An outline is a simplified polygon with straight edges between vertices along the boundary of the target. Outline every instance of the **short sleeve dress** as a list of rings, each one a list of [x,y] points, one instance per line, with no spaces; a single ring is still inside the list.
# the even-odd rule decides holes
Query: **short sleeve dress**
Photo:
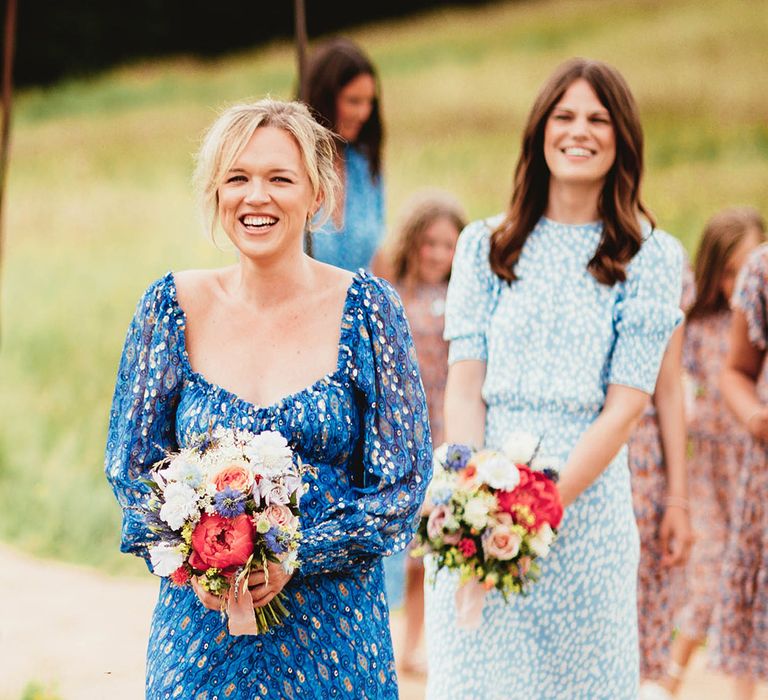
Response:
[[[768,445],[748,437],[744,457],[739,473],[728,538],[723,556],[719,600],[713,616],[710,659],[716,668],[728,674],[768,681],[768,504],[765,497],[768,492]],[[768,324],[768,245],[762,245],[752,253],[739,275],[731,306],[745,315],[747,321],[749,342],[765,356],[757,381],[757,395],[763,404],[768,403]]]
[[[368,158],[355,146],[347,145],[343,149],[345,169],[343,220],[339,229],[330,218],[320,229],[311,233],[312,254],[315,259],[351,271],[361,268],[368,269],[374,254],[380,245],[385,233],[383,181],[381,175],[375,177],[371,174]]]
[[[642,247],[627,266],[627,281],[610,286],[599,284],[586,269],[601,237],[601,224],[564,225],[542,217],[528,237],[515,270],[519,279],[508,286],[489,269],[490,234],[501,218],[472,223],[460,236],[447,297],[446,338],[450,340],[450,363],[470,358],[487,362],[482,396],[487,406],[485,437],[487,446],[500,448],[509,432],[523,430],[542,437],[542,453],[563,461],[603,408],[608,384],[622,384],[651,394],[669,336],[680,319],[681,261],[679,248],[661,231],[647,232]],[[622,449],[597,480],[566,509],[559,536],[543,566],[543,575],[527,597],[513,597],[507,604],[496,590],[487,595],[480,628],[469,632],[456,627],[455,595],[458,579],[445,569],[426,588],[426,623],[429,671],[426,698],[504,700],[637,700],[638,670],[636,593],[638,538],[632,507],[626,447]],[[429,576],[434,563],[426,561]]]
[[[283,624],[260,636],[230,636],[218,612],[205,610],[190,587],[175,588],[162,578],[147,651],[146,694],[151,699],[178,698],[198,700],[297,698],[397,698],[397,689],[380,557],[402,549],[410,539],[431,472],[431,447],[427,409],[409,329],[397,294],[386,283],[360,271],[350,284],[344,305],[336,369],[308,387],[268,407],[258,407],[213,384],[191,368],[185,346],[186,317],[178,303],[173,275],[169,274],[151,286],[140,301],[124,346],[110,418],[105,471],[123,510],[122,550],[147,558],[147,544],[153,542],[141,512],[147,493],[140,480],[164,449],[176,450],[213,424],[258,431],[278,430],[304,461],[316,467],[317,475],[308,477],[309,490],[302,500],[301,568],[284,589],[290,616]]]

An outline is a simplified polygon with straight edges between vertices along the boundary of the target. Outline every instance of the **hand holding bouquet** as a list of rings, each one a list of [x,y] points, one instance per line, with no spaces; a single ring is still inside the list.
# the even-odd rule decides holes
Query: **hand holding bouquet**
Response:
[[[495,587],[506,598],[511,594],[525,594],[540,575],[540,559],[547,556],[562,518],[563,510],[556,484],[557,474],[553,462],[536,456],[539,440],[525,433],[514,433],[507,441],[502,451],[490,450],[475,451],[464,445],[447,445],[436,450],[434,476],[427,493],[426,510],[417,532],[418,548],[415,555],[430,553],[435,556],[438,570],[444,568],[459,571],[460,585],[456,595],[459,626],[469,629],[479,626],[485,593]]]
[[[301,476],[306,470],[281,434],[271,431],[254,434],[246,431],[218,428],[210,434],[201,436],[193,445],[163,459],[152,467],[153,479],[144,480],[153,490],[147,517],[150,529],[158,536],[160,542],[148,548],[154,573],[170,578],[175,585],[185,586],[196,576],[196,585],[209,593],[222,597],[222,611],[227,610],[231,634],[258,634],[281,622],[289,614],[280,599],[284,594],[280,593],[265,606],[254,609],[248,585],[250,572],[261,569],[267,578],[270,561],[279,563],[286,573],[292,574],[298,566],[299,520],[299,501],[304,489]]]

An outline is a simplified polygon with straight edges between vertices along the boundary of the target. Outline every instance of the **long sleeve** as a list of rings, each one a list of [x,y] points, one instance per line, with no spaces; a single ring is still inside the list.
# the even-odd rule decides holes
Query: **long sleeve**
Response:
[[[368,278],[358,291],[360,297],[355,311],[352,379],[361,398],[362,422],[362,481],[352,502],[335,502],[320,520],[303,532],[300,550],[301,574],[306,575],[353,569],[376,556],[392,554],[404,548],[411,538],[431,474],[432,449],[428,419],[428,411],[409,328],[398,296],[388,284],[376,278]]]
[[[683,254],[679,241],[657,229],[644,242],[640,250],[629,264],[622,294],[617,304],[614,319],[616,339],[611,361],[609,383],[633,387],[649,393],[653,393],[662,357],[670,336],[683,317],[680,308],[682,288]]]
[[[501,221],[500,220],[476,221],[468,225],[460,235],[455,253],[446,302],[444,339],[450,341],[449,354],[449,364],[462,360],[487,360],[487,331],[501,288],[501,281],[492,271],[489,264],[490,234],[494,224]]]
[[[148,490],[139,480],[146,475],[148,467],[162,457],[164,450],[176,450],[175,414],[181,382],[181,370],[178,353],[180,340],[178,327],[182,322],[170,295],[171,279],[167,276],[151,285],[138,304],[134,317],[129,327],[119,367],[110,416],[105,459],[105,474],[123,511],[121,551],[147,558],[146,545],[154,539],[146,526],[142,513]]]

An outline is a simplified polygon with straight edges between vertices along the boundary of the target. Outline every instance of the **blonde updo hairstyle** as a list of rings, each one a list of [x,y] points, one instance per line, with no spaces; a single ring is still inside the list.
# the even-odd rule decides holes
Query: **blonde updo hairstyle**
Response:
[[[307,229],[321,227],[335,209],[337,193],[340,186],[339,179],[334,166],[335,148],[333,133],[315,121],[306,106],[298,101],[286,102],[266,98],[253,103],[236,104],[224,110],[206,132],[196,158],[194,184],[206,229],[214,241],[218,218],[218,190],[225,180],[228,172],[257,129],[261,127],[273,127],[285,130],[293,137],[298,146],[315,198],[319,195],[322,206],[319,217],[308,216]]]

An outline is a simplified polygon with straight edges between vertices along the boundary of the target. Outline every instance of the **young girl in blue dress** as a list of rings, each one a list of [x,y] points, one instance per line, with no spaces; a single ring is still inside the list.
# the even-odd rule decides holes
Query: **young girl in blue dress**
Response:
[[[427,409],[410,334],[398,296],[388,284],[365,273],[352,274],[309,258],[303,251],[304,228],[321,205],[333,212],[335,185],[332,137],[301,104],[265,100],[228,109],[210,128],[199,153],[197,176],[203,210],[212,231],[220,225],[238,252],[238,262],[226,268],[169,273],[152,284],[139,302],[125,342],[110,418],[105,469],[123,511],[122,550],[145,558],[153,537],[142,514],[148,492],[142,481],[153,462],[218,426],[281,433],[304,462],[313,466],[301,504],[300,569],[290,577],[278,563],[250,575],[249,584],[254,607],[264,606],[281,591],[290,615],[284,623],[259,636],[230,636],[219,612],[222,600],[196,586],[174,587],[163,577],[148,643],[146,689],[147,698],[234,699],[357,697],[396,699],[397,690],[381,559],[408,544],[431,471],[431,448]]]
[[[539,93],[525,127],[510,206],[505,214],[470,224],[460,237],[448,292],[445,334],[450,343],[445,409],[446,441],[500,448],[511,431],[522,430],[541,437],[541,453],[563,462],[559,490],[566,509],[559,536],[530,595],[505,601],[496,591],[488,593],[479,630],[465,631],[456,626],[455,594],[459,580],[445,569],[425,588],[428,661],[427,698],[503,700],[637,700],[639,675],[636,600],[638,536],[633,513],[625,442],[648,402],[669,336],[680,321],[681,252],[668,235],[658,230],[640,197],[644,142],[634,100],[623,78],[614,68],[597,61],[574,59],[560,66]]]

